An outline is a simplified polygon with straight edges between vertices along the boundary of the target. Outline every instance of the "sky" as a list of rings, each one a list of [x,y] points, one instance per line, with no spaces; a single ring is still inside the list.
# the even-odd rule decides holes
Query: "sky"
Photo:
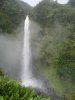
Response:
[[[40,2],[41,1],[43,0],[22,0],[20,1],[24,1],[32,6],[34,6]],[[57,2],[61,4],[65,4],[69,1],[67,0],[56,0],[59,1]]]

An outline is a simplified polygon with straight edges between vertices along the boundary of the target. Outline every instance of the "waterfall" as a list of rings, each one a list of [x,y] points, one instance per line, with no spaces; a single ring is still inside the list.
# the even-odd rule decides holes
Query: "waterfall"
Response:
[[[23,47],[23,60],[22,64],[23,62],[22,67],[22,73],[21,80],[22,78],[21,82],[22,80],[22,85],[26,87],[38,88],[39,89],[43,90],[43,82],[40,80],[35,78],[35,77],[32,73],[31,59],[32,60],[31,58],[32,54],[31,56],[31,51],[30,38],[30,30],[29,29],[30,23],[28,15],[25,20],[24,31],[24,37],[23,44],[24,42]]]
[[[22,64],[23,62],[22,66],[23,70],[22,68],[22,84],[26,86],[26,87],[29,86],[30,82],[29,81],[31,78],[32,77],[31,72],[30,64],[31,60],[31,54],[30,41],[30,33],[29,29],[30,21],[29,23],[29,18],[27,15],[24,25],[24,33],[23,46],[23,57],[22,62],[23,60]]]

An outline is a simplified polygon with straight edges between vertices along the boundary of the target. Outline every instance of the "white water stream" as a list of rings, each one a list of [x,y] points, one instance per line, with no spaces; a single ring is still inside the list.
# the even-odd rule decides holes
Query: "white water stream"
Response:
[[[23,60],[22,69],[22,73],[21,80],[22,78],[21,82],[22,80],[22,85],[26,87],[38,88],[39,89],[43,90],[43,82],[42,81],[35,78],[32,73],[31,60],[32,60],[31,57],[31,52],[30,39],[30,30],[29,29],[30,23],[28,15],[25,20],[24,31],[24,40],[23,44],[24,42],[23,49]]]

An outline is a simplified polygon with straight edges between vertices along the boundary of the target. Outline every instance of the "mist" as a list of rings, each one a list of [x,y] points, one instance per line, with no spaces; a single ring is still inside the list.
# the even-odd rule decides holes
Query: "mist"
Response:
[[[18,34],[16,35],[6,35],[8,34],[4,35],[6,34],[3,35],[3,32],[0,36],[0,69],[3,69],[1,70],[5,73],[4,74],[16,79],[20,79],[20,75],[22,63],[22,57],[23,43],[23,39],[24,27],[24,23],[23,23],[13,32]],[[37,64],[37,60],[40,59],[40,58],[42,54],[42,49],[44,53],[45,49],[44,51],[43,46],[47,45],[51,40],[51,42],[49,51],[52,55],[53,51],[57,53],[56,49],[54,49],[55,44],[59,45],[58,44],[58,43],[62,44],[65,40],[70,34],[69,34],[68,30],[67,30],[63,27],[57,22],[55,22],[55,26],[52,26],[54,27],[50,29],[52,30],[48,29],[50,30],[50,35],[47,29],[46,31],[45,29],[46,33],[47,34],[42,34],[42,30],[43,30],[41,26],[35,22],[31,20],[30,23],[30,28],[31,40],[31,44],[32,56],[33,62],[32,60],[33,66],[32,64],[34,71],[35,74],[38,67],[39,65]],[[36,64],[34,63],[36,60]],[[37,66],[37,67],[34,66],[38,65]],[[37,75],[38,73],[38,72],[37,70]],[[63,35],[61,34],[64,33]],[[39,68],[38,71],[39,69],[40,70]]]
[[[8,35],[10,34],[0,32],[0,68],[5,75],[17,80],[22,80],[19,78],[21,78],[20,74],[21,76],[22,64],[22,57],[23,43],[24,28],[24,22],[21,24],[20,25],[17,29],[13,31],[13,35]],[[32,21],[31,22],[30,30],[31,32],[31,41],[32,41],[37,38],[34,37],[37,37],[37,32],[38,34],[40,29],[39,25]],[[33,47],[32,50],[34,49]],[[34,54],[33,55],[34,57]]]
[[[12,35],[14,36],[10,35],[7,35],[3,34],[5,35],[0,35],[0,68],[3,72],[4,74],[9,76],[10,77],[14,78],[15,79],[19,79],[20,77],[21,62],[21,58],[22,46],[22,35],[23,33],[22,32],[16,36]]]

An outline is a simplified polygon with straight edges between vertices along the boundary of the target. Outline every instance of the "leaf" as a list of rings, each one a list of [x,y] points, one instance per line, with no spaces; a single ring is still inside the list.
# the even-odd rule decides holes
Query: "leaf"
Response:
[[[4,100],[2,95],[1,97],[0,95],[0,100]]]

